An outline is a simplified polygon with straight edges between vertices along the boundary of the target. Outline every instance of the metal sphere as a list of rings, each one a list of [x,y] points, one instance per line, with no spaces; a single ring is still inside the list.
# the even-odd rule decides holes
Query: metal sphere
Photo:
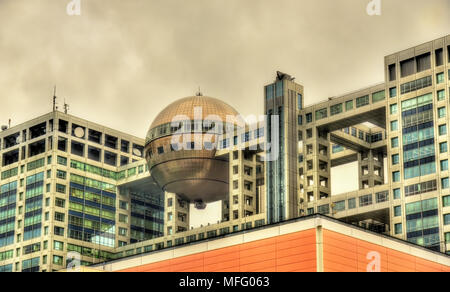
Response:
[[[176,194],[189,201],[199,204],[211,202],[226,198],[229,186],[229,164],[227,156],[221,157],[216,156],[216,150],[214,146],[216,144],[221,131],[227,131],[227,127],[237,127],[242,121],[238,119],[230,121],[230,117],[239,117],[238,112],[224,102],[214,98],[200,95],[181,99],[167,106],[155,119],[152,124],[146,138],[145,154],[151,175],[161,188],[165,191]]]

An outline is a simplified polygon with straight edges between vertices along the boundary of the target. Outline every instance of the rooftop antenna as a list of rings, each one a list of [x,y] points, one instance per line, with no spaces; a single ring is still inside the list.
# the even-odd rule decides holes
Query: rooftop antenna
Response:
[[[68,112],[69,106],[70,105],[66,103],[65,98],[64,100],[64,113],[67,114]]]
[[[56,102],[56,97],[57,99],[56,94],[56,84],[54,87],[53,102],[53,111],[54,113],[57,109]]]
[[[200,87],[199,85],[198,92],[197,91],[196,96],[203,96],[202,92],[201,91]]]

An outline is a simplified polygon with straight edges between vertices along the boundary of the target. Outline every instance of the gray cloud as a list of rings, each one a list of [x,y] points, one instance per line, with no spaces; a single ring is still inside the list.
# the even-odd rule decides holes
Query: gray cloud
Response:
[[[0,0],[0,123],[6,123],[9,117],[16,124],[50,111],[52,88],[56,83],[61,104],[64,96],[71,107],[70,113],[111,127],[143,137],[151,121],[162,108],[178,98],[194,94],[200,85],[204,94],[221,98],[244,114],[262,113],[262,85],[272,81],[276,70],[285,71],[297,77],[297,81],[305,86],[306,103],[313,103],[341,93],[383,81],[383,56],[448,34],[450,0],[383,0],[382,16],[369,17],[364,10],[369,0],[324,0],[320,1],[276,0],[82,0],[82,15],[69,17],[65,12],[68,0]]]

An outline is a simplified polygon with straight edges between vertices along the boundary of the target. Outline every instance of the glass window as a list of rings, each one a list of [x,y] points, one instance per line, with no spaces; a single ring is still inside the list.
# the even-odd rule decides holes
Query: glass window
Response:
[[[440,164],[441,171],[447,171],[448,169],[448,160],[442,160],[441,159]]]
[[[445,214],[444,217],[444,225],[450,225],[450,214]]]
[[[439,144],[440,153],[446,153],[447,151],[447,142],[444,142]]]
[[[438,91],[437,92],[437,100],[440,101],[441,101],[445,99],[445,90],[440,90]]]
[[[446,108],[444,107],[440,107],[442,108],[438,108],[438,118],[442,118],[446,117]]]
[[[393,182],[399,182],[400,180],[400,172],[398,171],[392,173]]]
[[[439,125],[439,135],[446,135],[447,133],[447,129],[446,124],[442,125]]]
[[[402,198],[401,197],[401,189],[399,188],[397,188],[393,190],[393,196],[395,200],[398,199]]]
[[[327,117],[327,115],[328,109],[326,108],[318,110],[315,112],[315,116],[316,120],[319,120]]]
[[[337,104],[330,107],[330,114],[331,116],[341,113],[343,111],[343,107],[341,102],[340,104]]]
[[[391,138],[391,147],[394,148],[398,147],[398,142],[399,144],[398,137],[394,137],[396,138]]]
[[[392,155],[392,164],[395,165],[399,164],[399,154],[396,154]]]
[[[402,223],[397,223],[399,224],[395,224],[395,232],[396,236],[398,234],[402,234]]]
[[[61,156],[57,156],[57,163],[64,166],[67,166],[67,158]]]
[[[402,212],[401,206],[394,206],[394,216],[397,217],[402,215],[402,214],[401,210]]]
[[[311,123],[312,121],[312,113],[307,113],[306,116],[306,123]]]
[[[369,97],[367,94],[366,96],[360,97],[356,99],[356,107],[358,108],[369,104]]]
[[[397,114],[398,109],[398,105],[397,104],[393,104],[391,105],[390,106],[390,114]]]
[[[449,207],[450,205],[450,196],[447,196],[443,197],[443,207]]]
[[[385,91],[383,90],[372,94],[372,103],[375,103],[381,101],[385,99]]]
[[[395,121],[391,121],[391,131],[397,131],[398,129],[398,122],[396,119]]]
[[[397,95],[397,87],[393,87],[389,89],[390,97],[391,98],[396,97]]]
[[[441,181],[441,188],[444,189],[450,188],[449,187],[449,179],[448,177],[446,178],[442,178]]]
[[[352,199],[348,199],[348,209],[352,209],[356,208],[356,199],[354,198],[350,198]]]
[[[436,83],[439,84],[444,82],[444,72],[443,72],[436,74]]]
[[[350,101],[346,101],[345,104],[346,111],[354,109],[353,108],[353,100],[348,100]]]

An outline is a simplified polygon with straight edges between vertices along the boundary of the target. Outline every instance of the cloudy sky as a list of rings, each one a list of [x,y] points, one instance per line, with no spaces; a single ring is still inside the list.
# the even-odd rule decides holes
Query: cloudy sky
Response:
[[[178,98],[194,94],[200,85],[204,94],[220,98],[233,106],[243,114],[260,114],[262,110],[263,85],[273,81],[276,69],[289,73],[305,86],[305,97],[308,104],[383,81],[383,56],[449,34],[450,0],[382,0],[382,15],[369,17],[366,13],[367,0],[152,0],[81,0],[81,16],[66,15],[66,7],[70,0],[0,0],[0,124],[6,124],[10,117],[14,125],[50,111],[53,86],[57,85],[60,107],[66,98],[71,114],[143,137],[156,114],[165,106]]]
[[[204,94],[220,98],[245,115],[262,113],[263,85],[273,81],[277,70],[292,74],[305,88],[305,103],[310,104],[383,81],[383,56],[450,34],[450,0],[382,0],[382,16],[367,16],[366,7],[370,0],[118,0],[81,0],[81,16],[67,16],[66,7],[71,0],[0,0],[0,124],[7,124],[9,117],[15,125],[51,111],[51,98],[56,84],[60,109],[66,98],[72,114],[143,138],[152,120],[161,109],[178,98],[193,95],[200,85]],[[332,189],[337,193],[357,188],[357,181],[347,182],[344,171],[337,169],[333,172]],[[212,223],[220,217],[220,205],[212,204],[203,212],[192,212],[191,224],[198,225],[208,217]],[[333,182],[344,180],[348,183],[337,185]],[[355,171],[356,165],[346,167]]]

